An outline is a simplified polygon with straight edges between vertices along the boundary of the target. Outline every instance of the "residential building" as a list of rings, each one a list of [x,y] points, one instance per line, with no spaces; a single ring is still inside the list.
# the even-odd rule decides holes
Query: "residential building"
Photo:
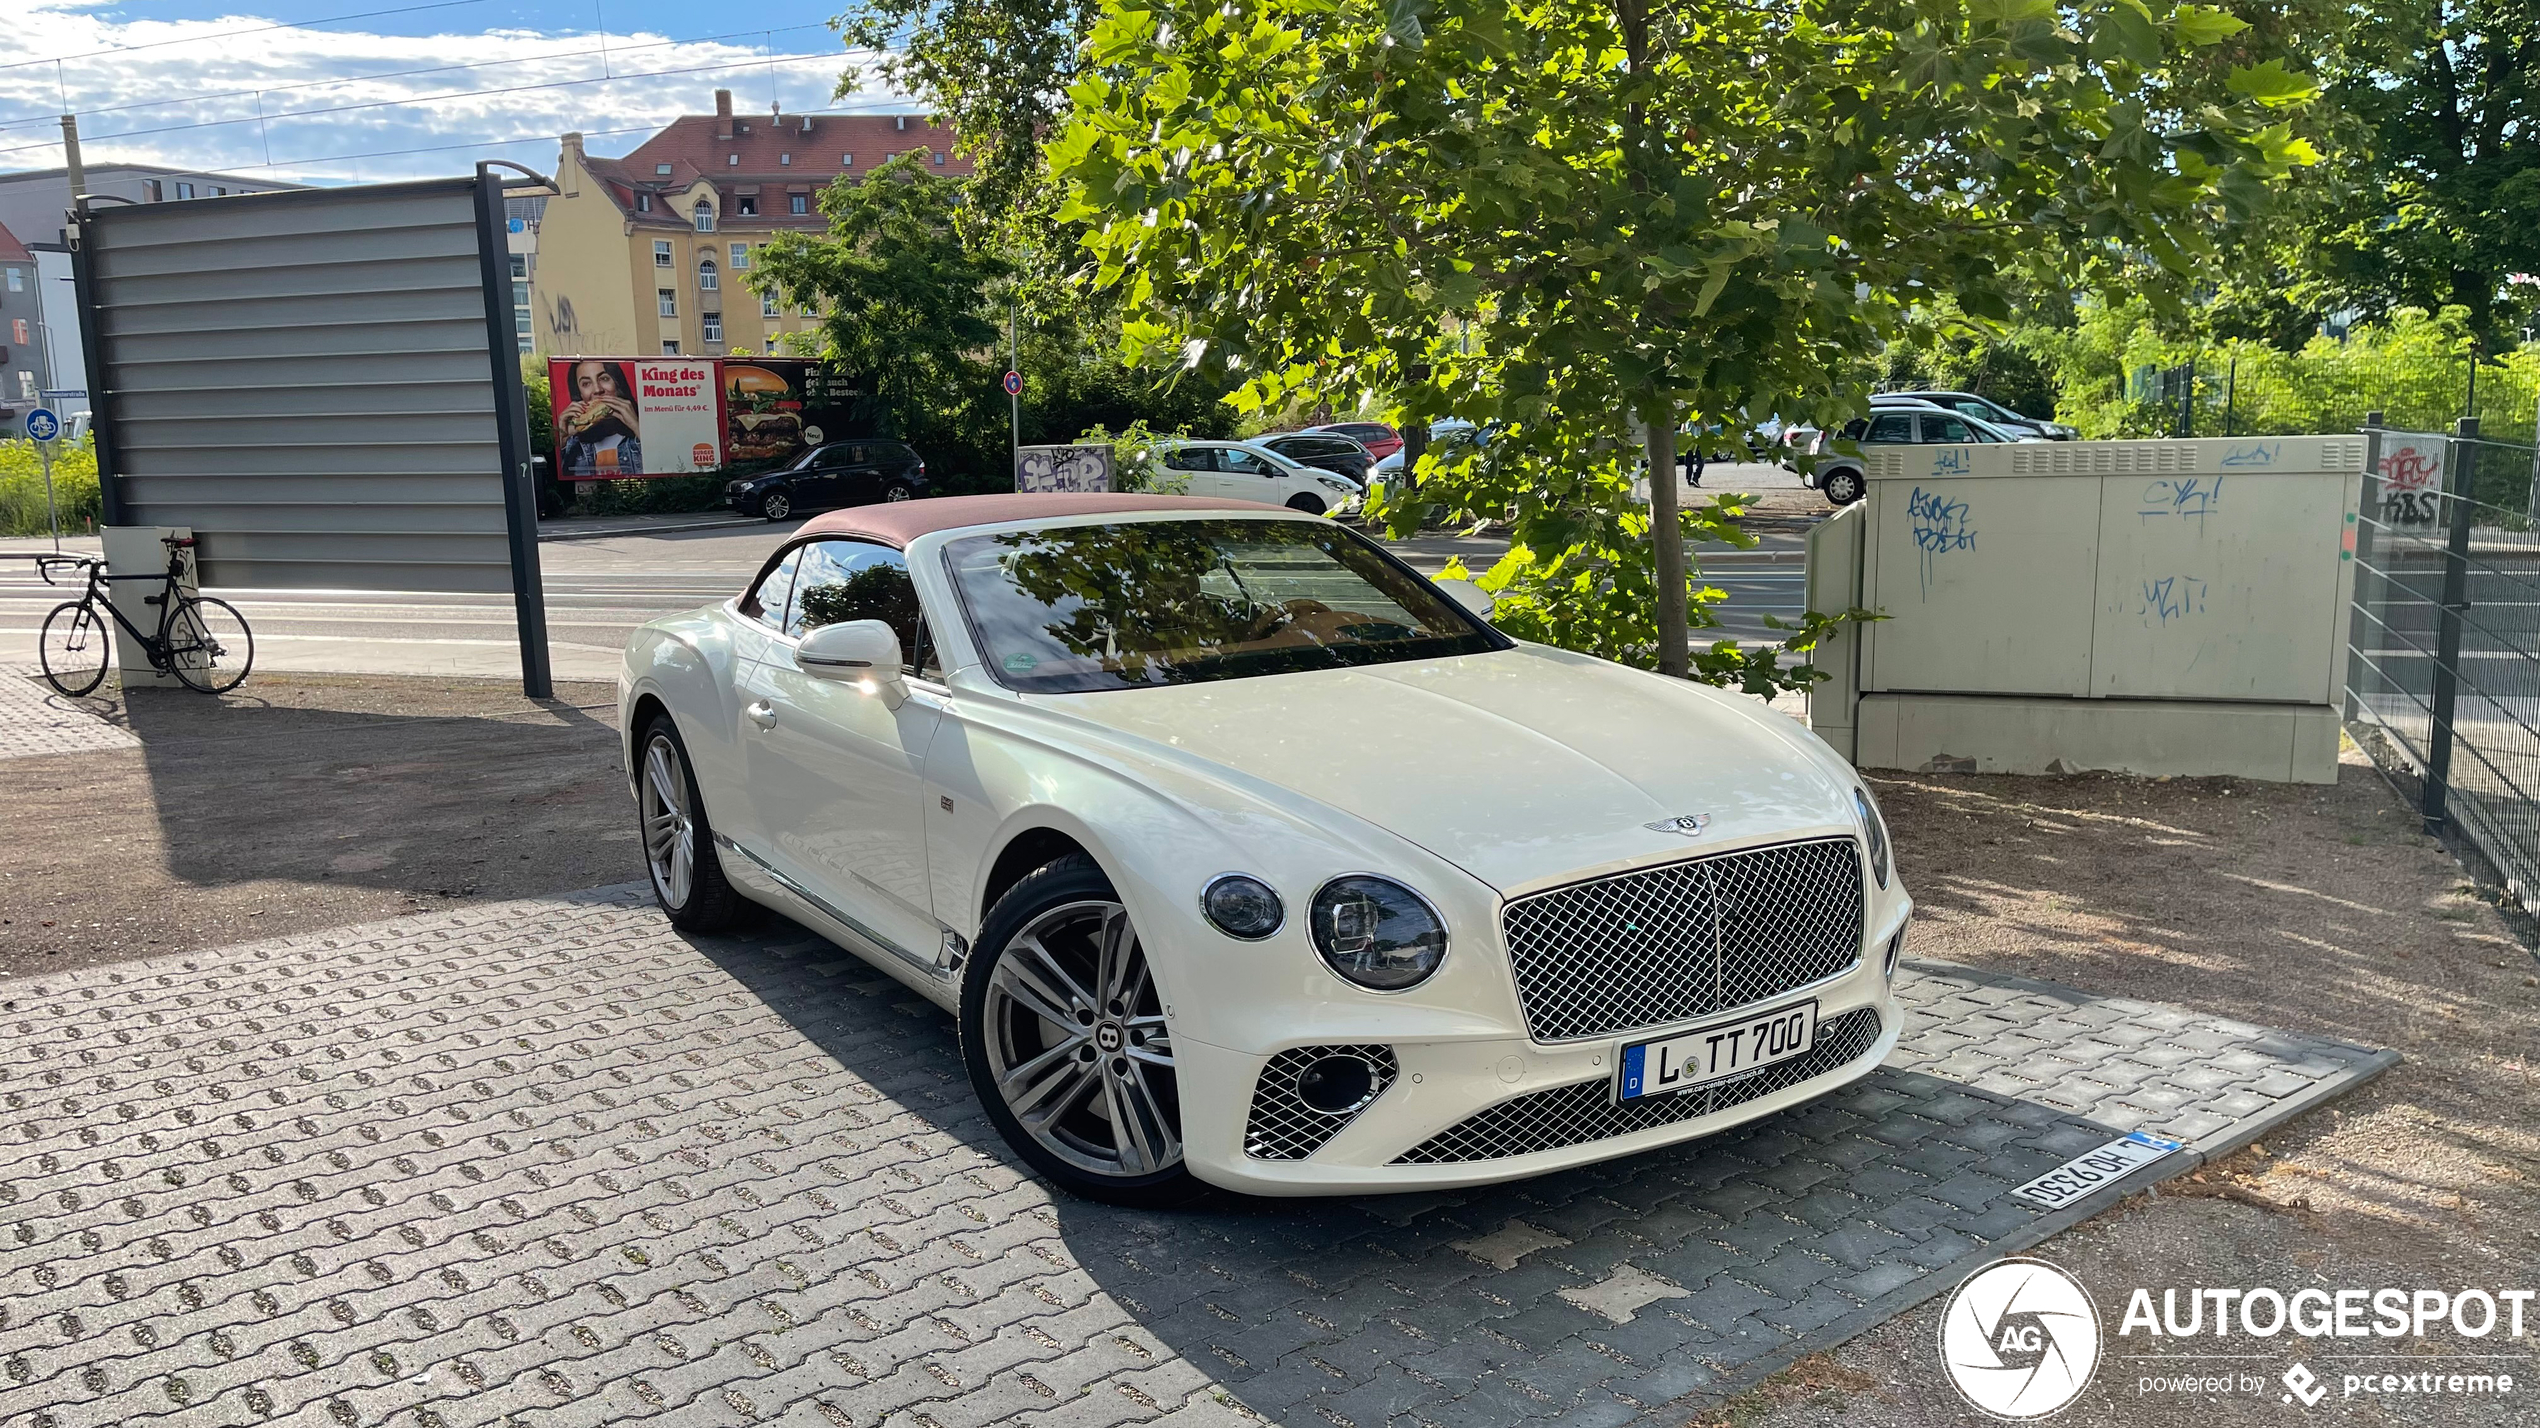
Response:
[[[775,352],[785,335],[807,332],[817,324],[813,314],[756,293],[747,283],[764,245],[782,231],[822,232],[819,193],[836,178],[859,179],[893,157],[916,150],[934,173],[961,175],[971,167],[951,150],[952,130],[915,115],[735,115],[729,90],[717,90],[714,114],[681,116],[620,159],[591,156],[578,133],[564,134],[554,177],[559,189],[536,226],[534,350],[547,355],[721,355],[730,351]]]
[[[139,164],[105,163],[84,166],[84,182],[89,194],[139,204],[303,188],[307,185],[208,171]],[[0,173],[0,227],[7,227],[32,248],[60,247],[72,197],[66,168]]]
[[[0,421],[6,421],[5,435],[18,436],[17,426],[25,411],[39,403],[38,391],[52,384],[44,362],[41,301],[42,281],[33,255],[5,226],[0,226]]]
[[[535,350],[534,338],[537,330],[533,293],[537,267],[538,237],[548,199],[544,197],[506,198],[507,248],[515,328],[520,352],[527,354]]]

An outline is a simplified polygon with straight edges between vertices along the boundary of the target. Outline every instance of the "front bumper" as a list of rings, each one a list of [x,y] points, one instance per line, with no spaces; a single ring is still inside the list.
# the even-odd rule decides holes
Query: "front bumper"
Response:
[[[1524,1037],[1392,1045],[1396,1072],[1383,1090],[1328,1140],[1302,1159],[1265,1159],[1245,1149],[1257,1085],[1274,1055],[1250,1054],[1180,1038],[1174,1051],[1185,1111],[1185,1156],[1195,1175],[1211,1184],[1247,1194],[1288,1196],[1440,1189],[1525,1178],[1708,1136],[1826,1095],[1872,1072],[1895,1046],[1904,1023],[1875,942],[1856,966],[1823,983],[1770,999],[1762,1005],[1814,996],[1819,1002],[1820,1045],[1828,1045],[1826,1028],[1855,1013],[1875,1014],[1878,1026],[1863,1050],[1740,1100],[1742,1081],[1721,1087],[1716,1109],[1700,1114],[1684,1101],[1631,1118],[1604,1109],[1621,1043],[1664,1034],[1664,1027],[1558,1046],[1537,1044]],[[1470,1130],[1492,1108],[1503,1108],[1485,1122],[1550,1120],[1560,1129],[1516,1142],[1562,1142],[1515,1154],[1493,1154],[1492,1137]],[[1645,1123],[1674,1109],[1690,1113],[1682,1119]],[[1747,1089],[1762,1090],[1770,1066]],[[1640,1126],[1603,1134],[1626,1120]]]

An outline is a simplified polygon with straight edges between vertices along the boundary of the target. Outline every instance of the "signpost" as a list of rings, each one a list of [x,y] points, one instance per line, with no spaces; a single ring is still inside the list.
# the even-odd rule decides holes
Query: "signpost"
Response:
[[[47,494],[48,518],[55,550],[60,550],[60,534],[52,474],[52,446],[61,434],[61,423],[56,413],[49,408],[37,407],[29,410],[24,419],[24,430],[37,451]]]

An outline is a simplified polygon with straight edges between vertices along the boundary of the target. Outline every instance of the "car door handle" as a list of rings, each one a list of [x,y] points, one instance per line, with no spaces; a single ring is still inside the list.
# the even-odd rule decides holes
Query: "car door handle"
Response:
[[[748,706],[745,711],[750,721],[762,730],[773,729],[779,722],[772,702],[762,700]]]

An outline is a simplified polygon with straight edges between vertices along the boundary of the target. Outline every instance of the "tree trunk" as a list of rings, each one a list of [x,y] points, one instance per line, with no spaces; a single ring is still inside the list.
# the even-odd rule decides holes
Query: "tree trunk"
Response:
[[[1646,427],[1645,448],[1649,481],[1658,637],[1658,666],[1660,673],[1679,678],[1689,676],[1688,577],[1679,508],[1676,462],[1676,417],[1673,403],[1653,395],[1643,410]]]
[[[1416,491],[1418,487],[1416,468],[1429,446],[1430,428],[1426,422],[1414,422],[1401,429],[1403,464],[1403,483],[1405,491]]]

